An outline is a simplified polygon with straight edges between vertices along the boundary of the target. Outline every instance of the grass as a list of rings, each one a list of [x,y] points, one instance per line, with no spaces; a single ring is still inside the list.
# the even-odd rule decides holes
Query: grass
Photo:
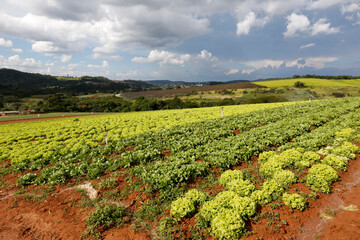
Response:
[[[283,79],[279,80],[263,81],[256,82],[256,85],[257,84],[272,88],[279,87],[293,87],[295,82],[298,81],[304,82],[306,86],[313,87],[356,87],[360,88],[360,79],[344,80],[321,79],[307,78],[297,78],[295,79]]]

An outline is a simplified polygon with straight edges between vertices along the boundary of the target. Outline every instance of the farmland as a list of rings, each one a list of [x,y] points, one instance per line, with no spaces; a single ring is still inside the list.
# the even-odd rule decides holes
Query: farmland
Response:
[[[56,221],[57,230],[40,230],[38,225],[31,225],[18,233],[10,233],[28,239],[49,234],[53,237],[75,239],[81,236],[93,238],[121,238],[188,239],[212,237],[226,239],[237,239],[244,237],[255,239],[273,236],[297,238],[302,234],[298,224],[317,208],[317,202],[324,202],[341,180],[350,179],[358,158],[360,137],[360,97],[294,103],[264,104],[224,107],[223,117],[220,108],[190,109],[104,115],[12,124],[0,126],[1,189],[2,190],[0,206],[15,215],[16,209],[29,209],[29,203],[38,204],[36,209],[51,216],[46,216],[47,221]],[[72,236],[68,235],[62,230],[63,226],[76,226]],[[56,218],[52,208],[64,215]],[[74,217],[68,219],[66,212]],[[10,213],[7,221],[13,220]]]

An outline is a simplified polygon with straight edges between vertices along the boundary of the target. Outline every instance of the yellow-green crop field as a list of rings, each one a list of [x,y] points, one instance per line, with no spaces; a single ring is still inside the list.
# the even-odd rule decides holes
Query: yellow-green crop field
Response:
[[[295,79],[283,79],[279,80],[263,81],[256,82],[256,84],[272,88],[281,87],[287,87],[294,86],[294,83],[298,81],[304,82],[306,86],[313,87],[360,87],[360,79],[343,80],[327,79],[304,78],[303,78],[299,78]]]
[[[63,155],[76,151],[86,146],[94,148],[105,141],[104,132],[106,125],[107,133],[107,137],[109,141],[116,141],[123,137],[132,136],[150,131],[156,131],[169,128],[174,126],[197,122],[221,117],[222,112],[220,107],[209,107],[206,108],[156,111],[150,112],[134,112],[83,117],[75,118],[58,119],[42,121],[0,125],[0,159],[10,159],[17,162],[26,160],[30,161],[44,157],[51,157],[56,151]],[[223,115],[228,116],[293,104],[295,102],[289,102],[285,103],[277,103],[245,105],[225,106]]]

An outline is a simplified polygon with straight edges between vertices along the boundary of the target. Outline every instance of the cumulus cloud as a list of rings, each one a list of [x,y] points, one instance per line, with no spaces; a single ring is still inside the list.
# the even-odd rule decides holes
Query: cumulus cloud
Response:
[[[326,34],[334,34],[340,32],[340,28],[338,27],[330,27],[331,24],[330,23],[326,18],[321,18],[313,25],[311,31],[311,35]]]
[[[310,22],[307,16],[303,15],[300,14],[300,15],[293,13],[289,16],[287,16],[287,30],[282,34],[286,37],[294,37],[299,32],[304,32],[308,31],[309,25],[310,27]]]
[[[310,67],[316,69],[321,69],[325,68],[326,63],[334,62],[335,61],[339,59],[335,57],[310,57],[308,58],[299,58],[295,60],[289,61],[288,61],[285,63],[286,67],[297,67],[298,69],[306,67]]]
[[[312,47],[313,47],[317,44],[313,43],[308,43],[310,44],[301,45],[300,48],[301,49]]]
[[[235,74],[239,72],[239,69],[230,69],[229,71],[225,72],[225,75],[231,75]]]
[[[142,63],[159,63],[160,66],[169,65],[183,65],[187,62],[191,61],[198,62],[215,62],[218,60],[216,57],[212,56],[212,53],[206,50],[202,50],[199,54],[194,55],[186,54],[179,54],[167,51],[151,50],[148,56],[149,57],[134,57],[131,62]]]
[[[20,48],[13,48],[12,47],[11,52],[16,53],[23,53],[23,50]]]
[[[269,19],[267,18],[260,19],[256,18],[256,14],[254,12],[250,12],[245,18],[243,21],[237,23],[237,35],[248,35],[250,31],[251,28],[256,27],[262,27],[267,23]]]
[[[110,66],[108,62],[109,61],[103,60],[101,65],[96,65],[90,64],[89,63],[87,67],[89,68],[102,69],[108,69]]]
[[[326,18],[320,18],[317,22],[312,25],[311,24],[307,16],[294,13],[293,13],[285,18],[287,18],[287,30],[282,34],[287,38],[297,36],[299,35],[299,32],[304,33],[309,33],[313,36],[320,34],[334,34],[340,32],[340,28],[338,27],[331,27],[330,28],[331,24]]]
[[[0,66],[2,66],[4,68],[8,68],[17,69],[25,71],[30,71],[32,72],[37,69],[42,65],[41,61],[38,61],[33,58],[22,58],[18,55],[14,55],[7,58],[4,57],[0,55]]]
[[[3,47],[12,47],[13,45],[11,40],[5,40],[4,38],[0,38],[0,46]]]

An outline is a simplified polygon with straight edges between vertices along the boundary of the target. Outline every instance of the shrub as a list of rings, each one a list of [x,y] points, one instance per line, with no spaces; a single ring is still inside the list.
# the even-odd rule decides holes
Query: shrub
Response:
[[[250,196],[250,194],[257,188],[248,180],[232,180],[226,184],[226,190],[232,191],[243,197],[246,196]]]
[[[314,165],[309,169],[308,174],[305,179],[306,181],[306,185],[308,186],[313,190],[317,192],[328,193],[330,193],[331,189],[331,183],[338,180],[340,178],[339,177],[336,171],[331,167],[327,165],[323,164],[316,164],[318,165]]]
[[[241,180],[242,180],[244,176],[242,171],[238,170],[228,170],[223,173],[222,174],[219,180],[219,182],[221,185],[225,185],[229,182],[236,179]]]
[[[294,87],[299,88],[305,88],[306,87],[305,83],[304,83],[300,81],[296,81],[294,84]]]
[[[326,156],[321,162],[324,164],[328,165],[335,169],[341,171],[339,170],[346,171],[347,166],[348,162],[348,158],[344,157],[339,157],[331,154],[331,155]]]
[[[282,199],[286,205],[290,207],[292,209],[297,209],[302,211],[303,210],[306,208],[306,202],[305,198],[304,198],[298,194],[292,194],[284,193]]]

